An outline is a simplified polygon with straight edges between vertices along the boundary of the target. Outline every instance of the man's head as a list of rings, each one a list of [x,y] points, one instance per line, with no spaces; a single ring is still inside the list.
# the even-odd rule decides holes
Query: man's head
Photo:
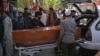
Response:
[[[22,17],[23,15],[23,13],[22,12],[18,12],[18,17]]]
[[[53,8],[49,8],[49,10],[51,13],[54,9]]]
[[[42,13],[43,12],[38,11],[35,13],[35,17],[39,19],[41,19]]]
[[[67,17],[71,16],[71,10],[69,9],[65,9],[65,16]]]
[[[76,16],[76,11],[75,10],[71,10],[71,14],[73,18],[74,17]]]
[[[39,8],[39,11],[43,11],[43,8]]]
[[[32,14],[31,16],[31,13],[27,13],[27,17],[31,18]]]
[[[14,9],[12,5],[9,5],[9,12],[12,12]]]
[[[24,9],[24,12],[28,12],[28,8],[26,6]]]

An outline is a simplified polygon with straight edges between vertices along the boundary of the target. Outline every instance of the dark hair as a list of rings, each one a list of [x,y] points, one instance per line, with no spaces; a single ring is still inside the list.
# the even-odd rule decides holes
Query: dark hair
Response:
[[[93,12],[89,9],[87,9],[86,12],[87,14],[91,14]]]
[[[25,6],[24,10],[28,10],[27,6],[26,8]]]
[[[27,16],[31,15],[31,13],[27,13]]]
[[[75,10],[71,10],[71,14],[72,12],[76,13],[76,11]]]
[[[43,11],[43,8],[39,8],[39,11]]]
[[[65,10],[62,11],[63,16],[65,16]]]
[[[35,17],[39,16],[37,15],[42,15],[42,12],[38,11],[35,13]]]
[[[43,8],[39,8],[39,11],[42,12],[46,13],[44,9]]]
[[[55,9],[52,8],[48,8],[52,11]]]
[[[24,13],[22,12],[17,12],[20,13]]]

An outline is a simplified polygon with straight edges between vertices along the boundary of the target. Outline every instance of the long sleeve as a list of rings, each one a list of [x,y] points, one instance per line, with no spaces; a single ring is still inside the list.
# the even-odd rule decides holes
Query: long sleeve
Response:
[[[8,17],[4,19],[4,37],[6,40],[7,36],[11,36],[12,38],[12,22],[10,18]]]
[[[63,41],[62,40],[64,33],[64,29],[63,20],[60,24],[60,34],[59,41]]]
[[[8,27],[10,26],[7,24],[9,24],[6,18],[4,20],[4,39],[8,39],[7,38],[8,33],[7,35],[9,29]]]
[[[84,48],[94,50],[100,50],[100,43],[94,43],[90,41],[86,41],[83,43],[78,43]]]

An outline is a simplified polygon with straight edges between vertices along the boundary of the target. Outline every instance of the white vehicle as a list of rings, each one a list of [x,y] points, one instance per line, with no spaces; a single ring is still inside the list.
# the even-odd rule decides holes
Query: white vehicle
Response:
[[[95,55],[100,49],[100,19],[98,10],[96,5],[93,1],[92,3],[91,0],[73,0],[75,1],[71,0],[67,1],[69,0],[64,0],[61,2],[65,5],[66,4],[70,4],[76,8],[77,8],[78,13],[80,14],[78,18],[76,19],[77,25],[77,27],[81,28],[81,35],[80,39],[76,41],[78,43],[78,47],[80,47],[78,50],[78,52],[76,54],[76,56],[95,56]],[[86,23],[83,23],[82,25],[82,20],[85,19]],[[75,50],[76,52],[77,50],[77,49]],[[91,5],[93,6],[90,6]]]

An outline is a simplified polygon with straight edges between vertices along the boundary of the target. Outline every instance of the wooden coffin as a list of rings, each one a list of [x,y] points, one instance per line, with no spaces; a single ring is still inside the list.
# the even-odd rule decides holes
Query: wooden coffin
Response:
[[[46,27],[33,29],[19,30],[14,30],[13,33],[13,38],[14,44],[17,44],[23,46],[28,46],[39,45],[51,43],[56,43],[57,39],[58,40],[60,32],[60,27],[58,26],[54,26],[52,27]],[[76,37],[80,37],[81,34],[79,33],[81,32],[80,28],[77,27],[77,32]]]
[[[29,46],[38,45],[50,43],[55,43],[59,37],[59,33],[60,29],[59,26],[54,26],[56,27],[46,27],[33,29],[21,30],[17,30],[13,31],[13,40],[15,44],[18,44],[22,46]]]

